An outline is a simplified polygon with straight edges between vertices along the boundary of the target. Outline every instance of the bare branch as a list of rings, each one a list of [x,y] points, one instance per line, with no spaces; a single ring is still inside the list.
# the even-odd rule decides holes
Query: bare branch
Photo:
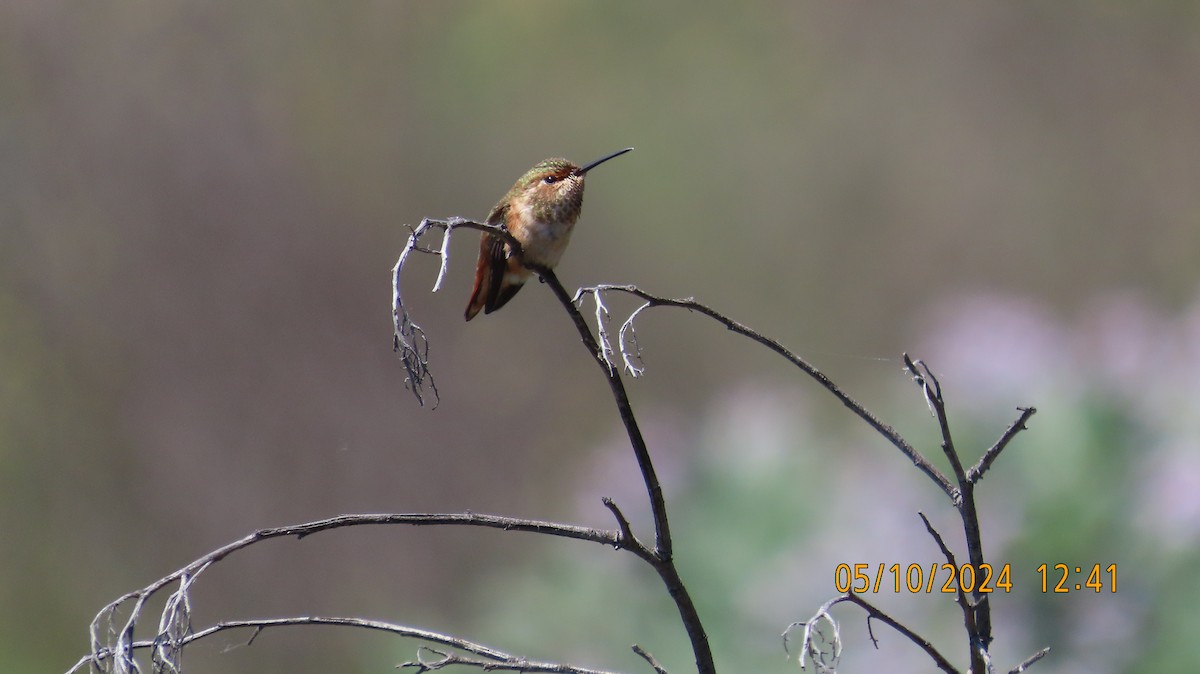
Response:
[[[619,345],[625,369],[635,378],[641,376],[644,372],[644,364],[641,358],[641,350],[637,338],[634,322],[641,312],[651,307],[651,303],[647,302],[631,313],[629,317],[622,326],[619,332]]]
[[[635,311],[622,327],[621,334],[633,333],[633,320],[646,308],[662,306],[682,308],[702,314],[720,323],[731,331],[749,338],[783,357],[814,379],[854,413],[901,451],[912,463],[932,480],[951,498],[955,497],[956,490],[947,477],[914,448],[893,428],[883,423],[862,405],[839,388],[834,382],[812,365],[774,340],[691,298],[681,299],[672,299],[651,294],[633,285],[620,285],[603,284],[580,289],[577,296],[588,293],[621,292],[643,299],[647,304]],[[627,368],[637,376],[641,374],[640,351],[631,354],[623,348],[623,356]],[[620,343],[636,346],[636,341],[631,339]]]
[[[834,605],[844,602],[854,603],[864,609],[870,618],[877,619],[907,638],[927,653],[939,668],[948,674],[958,674],[958,670],[928,641],[855,593],[850,592],[825,602],[808,621],[792,623],[783,634],[785,650],[787,650],[789,633],[796,628],[804,625],[804,642],[802,646],[803,652],[814,653],[811,638],[819,623],[824,621],[833,626],[835,630],[833,637],[835,644],[841,644],[836,624],[829,612]],[[827,671],[818,666],[818,672]],[[840,655],[840,645],[836,653]]]
[[[485,659],[467,656],[456,653],[441,651],[427,646],[418,650],[417,660],[399,664],[396,668],[414,668],[418,674],[455,665],[474,667],[487,671],[544,672],[566,674],[615,674],[602,670],[596,670],[563,663],[541,662],[510,656],[500,659]],[[426,651],[439,657],[435,660],[428,660],[421,656]]]
[[[411,227],[408,240],[392,270],[392,285],[393,347],[399,355],[406,372],[405,384],[423,407],[426,386],[433,395],[435,408],[439,397],[435,382],[429,369],[428,340],[422,328],[413,321],[403,302],[400,281],[401,274],[410,254],[415,253],[440,255],[441,260],[438,275],[433,288],[434,293],[439,290],[448,271],[451,233],[458,228],[474,229],[490,233],[505,240],[518,257],[521,253],[520,243],[502,227],[483,224],[457,217],[441,220],[425,218],[415,228]],[[443,237],[440,249],[436,251],[420,244],[422,239],[429,231],[443,230]]]
[[[423,646],[418,651],[418,662],[402,663],[400,667],[425,667],[421,671],[441,668],[447,664],[464,664],[489,669],[534,672],[561,672],[567,674],[613,674],[609,672],[565,664],[533,661],[458,637],[424,629],[359,618],[307,616],[289,618],[224,621],[193,633],[182,634],[172,640],[169,649],[177,654],[188,644],[230,630],[253,628],[254,632],[246,644],[251,643],[263,631],[269,628],[293,626],[341,626],[382,631],[408,638],[412,638],[449,647],[479,656],[475,658],[447,653]],[[111,663],[120,667],[115,651],[103,649],[83,658],[66,673],[71,674],[88,665],[104,668]],[[161,649],[163,638],[130,642],[129,650]],[[422,649],[453,659],[440,664],[425,662],[421,657]],[[164,662],[172,671],[178,671],[178,659]]]
[[[1023,408],[1019,407],[1020,415],[1005,431],[993,446],[989,448],[975,465],[967,473],[967,480],[973,484],[978,482],[999,455],[1019,432],[1027,429],[1025,423],[1038,411],[1032,407]]]
[[[1020,674],[1047,655],[1051,651],[1051,647],[1046,647],[1031,655],[1014,668],[1009,670],[1008,674]]]
[[[975,617],[975,610],[962,589],[961,582],[955,582],[956,594],[956,600],[963,615],[964,625],[971,644],[977,643],[979,637]],[[939,532],[937,532],[923,512],[918,513],[928,532],[933,538],[952,569],[959,569],[953,553],[946,544]]]
[[[614,352],[607,329],[609,312],[603,301],[602,295],[594,294],[593,298],[595,305],[595,319],[597,327],[596,335],[599,351],[599,357],[609,369],[615,368],[612,358]]]
[[[961,485],[965,480],[965,472],[953,443],[940,382],[923,361],[911,359],[906,352],[902,357],[906,369],[923,392],[926,402],[938,423],[942,439],[941,446],[960,485],[960,489],[956,489],[949,494],[956,506],[960,505],[961,497]]]
[[[656,674],[668,674],[667,670],[655,659],[653,655],[648,652],[639,645],[635,643],[632,647],[633,652],[641,657],[655,670]]]
[[[195,575],[185,573],[180,577],[178,589],[169,596],[160,618],[155,646],[152,652],[152,661],[157,671],[169,670],[177,674],[181,671],[178,665],[182,651],[182,640],[192,631],[190,589]]]
[[[826,603],[820,607],[815,615],[804,623],[791,623],[783,634],[785,652],[789,652],[789,635],[793,628],[803,625],[804,629],[800,654],[798,658],[801,669],[807,669],[806,661],[810,656],[817,672],[834,674],[841,656],[842,644],[839,625],[828,612],[833,605],[845,599],[844,597]],[[828,626],[832,633],[826,635],[821,628],[822,623]]]
[[[413,514],[375,514],[345,515],[302,524],[260,530],[208,553],[194,561],[139,590],[122,596],[99,611],[90,627],[91,655],[80,662],[96,661],[111,658],[113,663],[110,671],[125,674],[139,669],[133,657],[135,629],[142,616],[146,602],[166,587],[178,583],[177,589],[169,596],[160,619],[155,639],[149,642],[155,649],[152,656],[158,669],[176,670],[180,646],[188,642],[179,639],[191,630],[190,588],[198,577],[211,566],[234,552],[269,539],[285,537],[301,538],[316,533],[345,527],[371,525],[459,525],[528,532],[587,541],[632,551],[643,558],[647,553],[632,537],[624,538],[620,532],[543,521],[473,513],[436,514],[417,513]],[[116,627],[117,616],[131,601],[130,614],[120,629]]]
[[[441,261],[438,274],[431,292],[437,293],[441,288],[448,271],[450,251],[449,247],[453,232],[452,228],[447,227],[444,231],[442,245],[438,253]]]
[[[622,546],[652,564],[657,563],[653,551],[646,547],[633,533],[630,523],[623,513],[611,498],[605,496],[602,500],[603,505],[611,511],[618,524],[619,536]]]

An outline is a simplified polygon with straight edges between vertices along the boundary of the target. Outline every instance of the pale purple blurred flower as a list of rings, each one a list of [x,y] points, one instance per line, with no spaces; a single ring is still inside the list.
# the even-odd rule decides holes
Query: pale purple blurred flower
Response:
[[[980,410],[1002,405],[1027,404],[1051,390],[1072,382],[1078,366],[1070,332],[1044,307],[1031,299],[990,294],[955,296],[935,306],[926,322],[926,337],[913,355],[924,359],[945,383],[954,383],[954,404]]]
[[[1138,477],[1139,486],[1134,518],[1141,531],[1153,532],[1160,541],[1177,548],[1192,548],[1200,538],[1200,443],[1194,438],[1151,451],[1141,462],[1142,470]]]

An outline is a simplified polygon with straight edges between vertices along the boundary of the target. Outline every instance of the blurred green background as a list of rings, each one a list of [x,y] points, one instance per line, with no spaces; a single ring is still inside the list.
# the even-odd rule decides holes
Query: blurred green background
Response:
[[[87,623],[104,604],[251,530],[345,513],[471,510],[609,526],[599,496],[614,496],[644,529],[646,507],[606,389],[552,296],[535,283],[498,314],[462,323],[477,237],[456,238],[447,290],[429,295],[437,264],[427,259],[407,270],[406,294],[428,335],[442,403],[435,411],[416,406],[391,351],[388,275],[411,224],[423,217],[482,216],[524,170],[547,155],[585,161],[630,144],[639,149],[591,175],[584,215],[558,273],[567,286],[627,281],[668,296],[693,296],[778,339],[823,369],[934,457],[938,452],[932,419],[897,359],[907,349],[942,375],[960,448],[972,461],[1027,404],[1041,410],[980,487],[988,556],[1013,567],[1014,592],[994,599],[997,669],[1005,670],[1044,644],[1055,649],[1036,672],[1196,671],[1200,517],[1200,13],[1192,2],[959,3],[165,2],[76,3],[14,0],[0,9],[0,671],[62,672],[87,650]],[[952,510],[904,459],[785,362],[692,315],[663,309],[640,322],[649,376],[630,385],[667,490],[683,572],[707,621],[722,671],[789,671],[778,634],[831,596],[836,564],[929,562],[939,557],[915,513],[925,510],[955,548],[964,550]],[[675,673],[690,667],[682,631],[647,568],[603,548],[496,532],[370,529],[260,545],[226,560],[195,585],[195,621],[308,614],[355,615],[449,631],[538,658],[647,672],[627,647],[638,641]],[[375,634],[300,627],[266,634],[218,636],[187,651],[188,672],[392,671],[416,646]],[[860,613],[843,610],[844,671],[930,671],[915,647],[876,625],[881,649],[872,649]],[[965,664],[957,611],[947,596],[878,595],[877,601]],[[1118,592],[1042,594],[1035,567],[1118,563]]]

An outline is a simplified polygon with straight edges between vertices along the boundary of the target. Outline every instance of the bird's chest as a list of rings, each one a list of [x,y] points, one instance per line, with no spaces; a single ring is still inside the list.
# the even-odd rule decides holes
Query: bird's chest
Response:
[[[509,231],[522,243],[526,261],[552,268],[557,264],[568,244],[574,225],[574,220],[548,220],[532,217],[532,212],[521,213],[530,217],[517,217],[517,222],[509,224]]]

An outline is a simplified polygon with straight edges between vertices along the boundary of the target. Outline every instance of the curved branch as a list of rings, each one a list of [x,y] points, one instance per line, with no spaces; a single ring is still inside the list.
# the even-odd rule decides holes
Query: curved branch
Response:
[[[276,627],[317,625],[326,626],[342,626],[382,631],[400,636],[442,645],[479,656],[472,658],[422,647],[446,658],[441,664],[424,663],[418,651],[418,661],[403,663],[397,667],[418,667],[420,672],[439,668],[448,664],[476,666],[483,669],[531,672],[559,672],[565,674],[614,674],[610,672],[566,664],[534,661],[458,637],[424,629],[359,618],[306,616],[290,618],[224,621],[198,631],[184,635],[172,641],[171,646],[175,651],[193,642],[230,630],[255,628],[247,644],[252,643],[263,630]],[[66,673],[71,674],[88,665],[100,667],[118,654],[112,650],[102,649],[82,658]],[[134,641],[128,646],[133,650],[159,649],[161,639]]]
[[[372,514],[344,515],[296,525],[262,529],[214,550],[139,590],[128,593],[101,609],[93,620],[90,629],[92,654],[81,662],[106,657],[117,662],[115,672],[137,671],[133,661],[133,649],[140,648],[134,640],[134,631],[148,600],[168,586],[178,584],[166,602],[153,643],[155,661],[168,664],[177,662],[178,648],[189,641],[182,640],[189,635],[191,613],[189,595],[191,586],[203,572],[232,553],[267,540],[283,537],[302,538],[320,532],[352,526],[379,525],[451,525],[493,528],[509,531],[522,531],[586,541],[628,550],[643,558],[650,556],[636,540],[617,531],[543,521],[474,513],[414,514]],[[130,614],[119,630],[115,624],[117,614],[131,600]],[[116,637],[115,643],[108,642],[112,635]]]
[[[948,478],[922,455],[893,428],[877,418],[860,403],[843,391],[831,380],[814,366],[776,341],[691,298],[681,299],[666,298],[649,293],[633,285],[602,284],[581,289],[577,296],[587,293],[622,292],[643,299],[647,304],[637,310],[636,314],[647,308],[660,306],[681,308],[702,314],[724,325],[728,330],[747,337],[783,357],[815,380],[854,413],[901,451],[912,463],[932,480],[953,500],[957,491]],[[622,327],[622,335],[628,327],[632,331],[632,321],[627,321]]]

